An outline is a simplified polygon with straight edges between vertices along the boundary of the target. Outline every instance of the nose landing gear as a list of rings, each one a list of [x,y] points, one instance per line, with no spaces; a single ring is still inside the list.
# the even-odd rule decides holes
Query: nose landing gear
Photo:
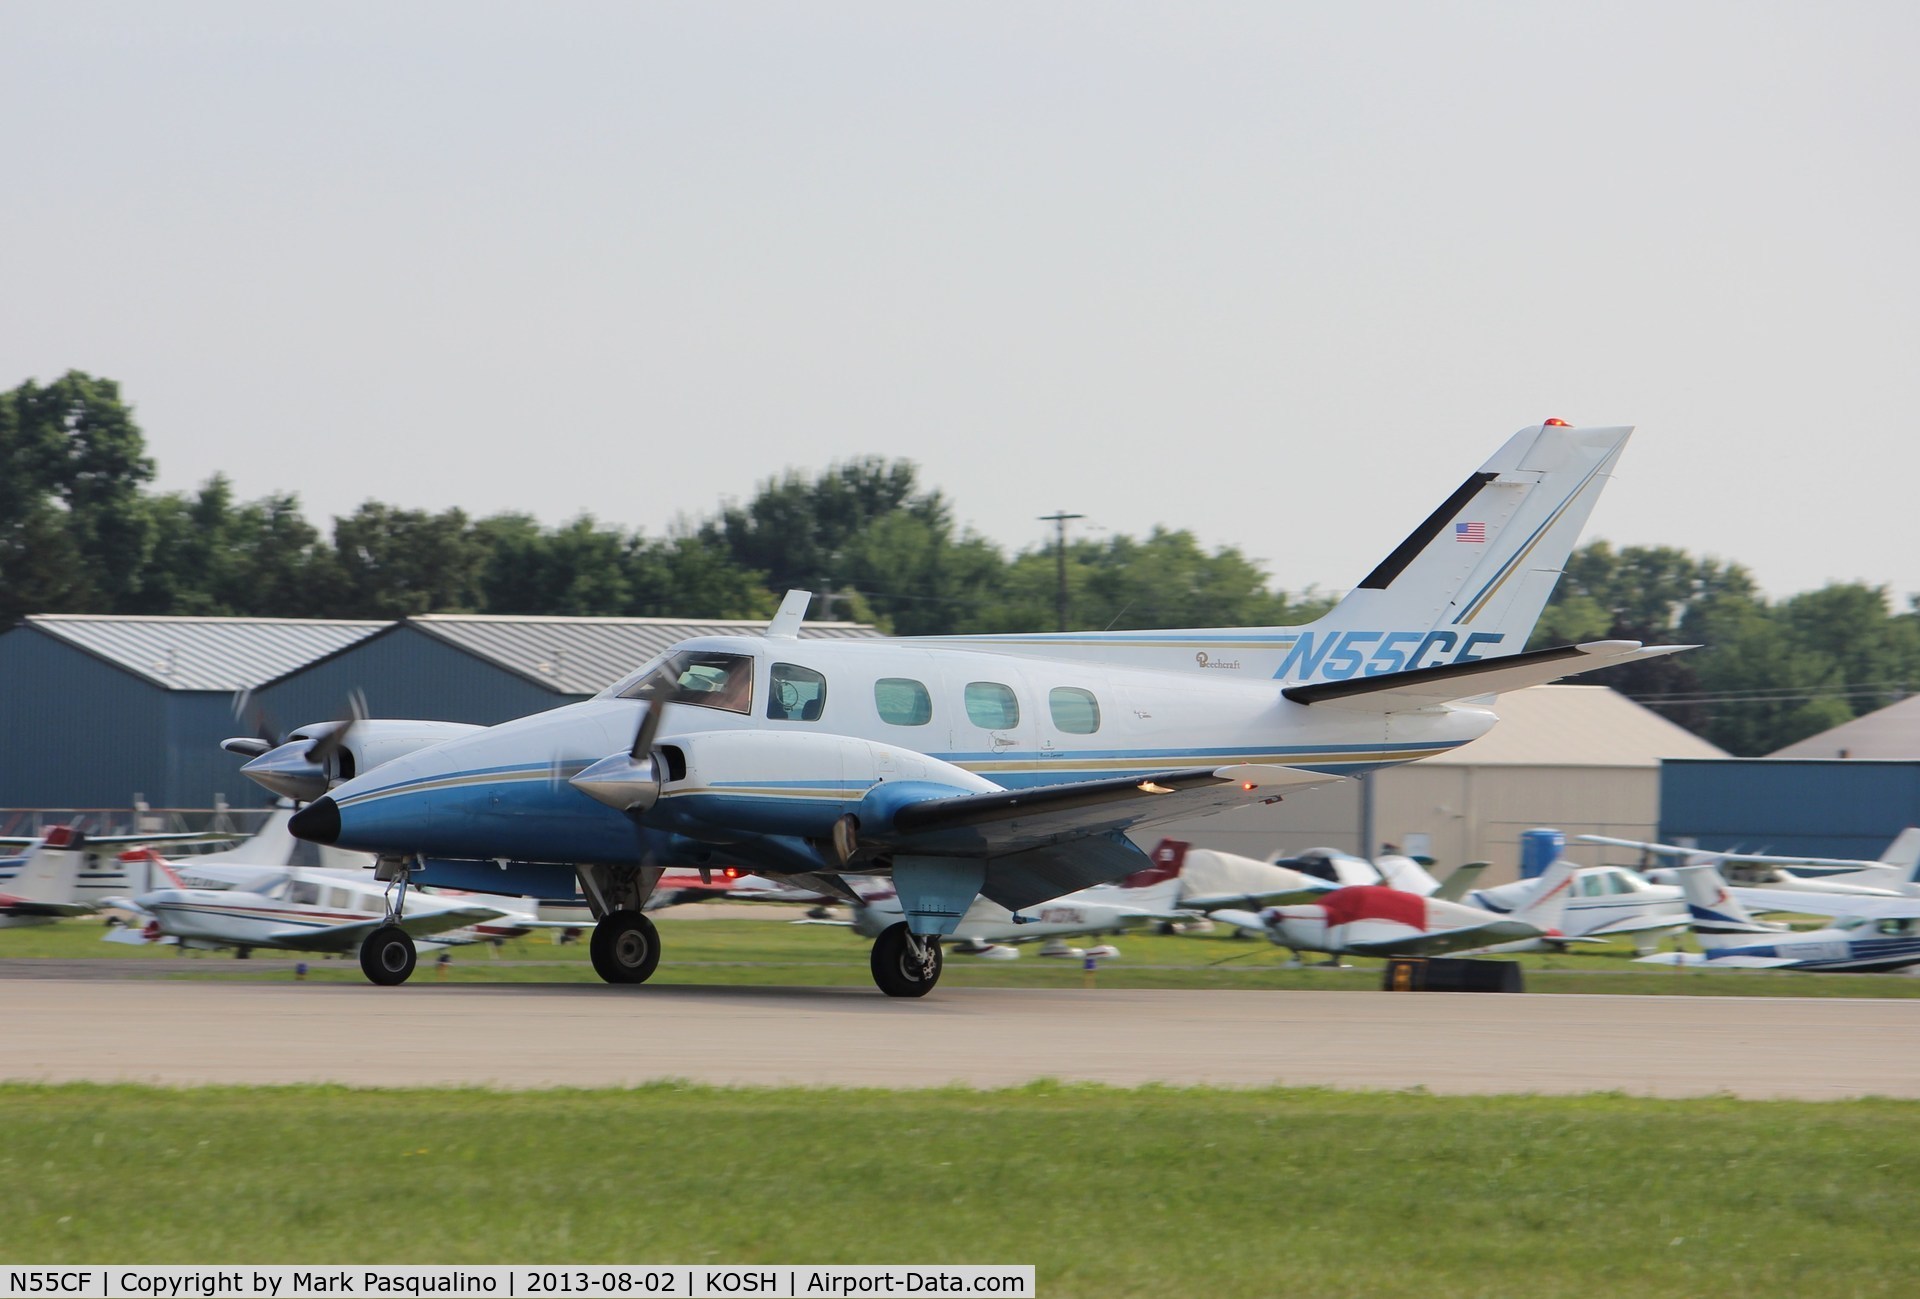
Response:
[[[661,949],[658,932],[652,921],[639,911],[617,910],[604,915],[594,927],[590,943],[590,955],[593,966],[602,979],[610,983],[643,983],[654,973],[659,962]]]

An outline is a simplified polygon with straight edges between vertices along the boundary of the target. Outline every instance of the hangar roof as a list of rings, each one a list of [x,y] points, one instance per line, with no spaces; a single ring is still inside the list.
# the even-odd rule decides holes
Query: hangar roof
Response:
[[[260,685],[374,634],[389,624],[382,621],[44,614],[27,616],[25,624],[162,688],[186,691],[233,691]]]
[[[693,637],[715,635],[761,635],[767,626],[766,620],[697,620],[658,618],[554,617],[443,614],[410,617],[405,624],[562,694],[588,695],[602,690],[673,644]],[[875,627],[861,623],[808,621],[801,628],[802,638],[867,638],[882,635]]]
[[[1425,760],[1418,765],[1609,767],[1657,767],[1663,758],[1711,758],[1727,756],[1723,750],[1606,686],[1550,684],[1504,693],[1497,704],[1500,721],[1488,735],[1444,754]]]
[[[1920,760],[1920,694],[1864,715],[1785,747],[1767,756],[1774,758],[1812,759]]]

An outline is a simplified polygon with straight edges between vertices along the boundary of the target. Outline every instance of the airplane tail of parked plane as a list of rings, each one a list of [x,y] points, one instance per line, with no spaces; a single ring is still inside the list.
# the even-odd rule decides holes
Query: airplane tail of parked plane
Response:
[[[1513,912],[1510,919],[1528,922],[1546,933],[1561,932],[1564,913],[1577,867],[1572,861],[1562,858],[1555,861],[1540,875],[1537,886]]]
[[[1716,866],[1710,864],[1675,868],[1673,873],[1681,887],[1689,909],[1692,930],[1700,947],[1705,950],[1750,944],[1753,934],[1775,932],[1772,928],[1759,923],[1732,894]]]
[[[48,829],[45,835],[30,851],[4,892],[15,902],[31,904],[65,904],[74,902],[84,853],[85,837],[69,826],[55,826]]]
[[[1902,883],[1920,883],[1920,826],[1909,826],[1904,829],[1881,855],[1880,860],[1883,864],[1897,869]]]

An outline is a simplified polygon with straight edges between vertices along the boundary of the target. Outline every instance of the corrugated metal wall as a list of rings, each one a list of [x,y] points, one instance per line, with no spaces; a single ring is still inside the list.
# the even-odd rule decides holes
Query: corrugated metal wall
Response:
[[[1768,759],[1674,759],[1662,764],[1660,837],[1667,842],[1686,841],[1705,848],[1849,858],[1875,858],[1906,825],[1920,824],[1920,762]]]
[[[30,627],[22,626],[0,635],[0,807],[127,808],[135,791],[145,792],[157,806],[168,789],[169,733],[168,692]]]

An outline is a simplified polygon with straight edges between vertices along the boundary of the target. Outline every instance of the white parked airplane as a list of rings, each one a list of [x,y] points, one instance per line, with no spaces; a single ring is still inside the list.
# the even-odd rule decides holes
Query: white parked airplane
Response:
[[[1658,935],[1686,927],[1689,913],[1680,888],[1675,885],[1650,883],[1631,870],[1612,866],[1575,868],[1560,927],[1569,940],[1633,934],[1642,951],[1652,951]],[[1525,903],[1535,887],[1534,880],[1521,880],[1466,893],[1463,902],[1499,914],[1508,914]]]
[[[956,953],[1004,960],[1017,958],[1016,945],[1041,940],[1054,949],[1041,954],[1074,955],[1063,946],[1066,938],[1114,935],[1126,930],[1196,919],[1199,913],[1178,906],[1179,881],[1168,880],[1142,888],[1127,889],[1111,884],[1099,885],[1054,899],[1017,914],[983,897],[977,897],[947,938],[954,940]],[[905,918],[900,899],[892,889],[884,888],[866,894],[852,909],[852,928],[864,937],[876,938]],[[1096,950],[1105,960],[1119,957],[1118,950],[1108,946]]]
[[[1341,887],[1316,901],[1269,907],[1257,913],[1232,910],[1215,911],[1214,919],[1264,933],[1274,944],[1292,949],[1297,960],[1302,952],[1375,957],[1443,955],[1460,952],[1511,952],[1538,950],[1566,937],[1560,927],[1574,868],[1570,862],[1555,862],[1535,882],[1526,903],[1507,915],[1492,915],[1486,910],[1379,885]]]
[[[941,936],[953,933],[978,896],[1018,912],[1146,866],[1126,831],[1278,799],[1302,787],[1449,750],[1493,727],[1495,693],[1674,651],[1618,640],[1521,652],[1630,429],[1576,430],[1555,419],[1513,436],[1324,617],[1307,626],[877,640],[801,639],[807,594],[791,591],[765,636],[705,637],[683,642],[591,700],[488,728],[358,719],[306,727],[244,769],[270,789],[315,801],[292,820],[295,835],[380,856],[382,875],[401,877],[429,858],[568,864],[595,910],[594,967],[609,982],[644,982],[659,961],[658,933],[642,911],[664,868],[727,861],[845,898],[848,876],[889,876],[907,917],[876,939],[875,980],[891,996],[921,996],[938,981]]]
[[[1872,972],[1894,970],[1920,964],[1920,899],[1878,898],[1856,895],[1817,895],[1791,891],[1782,897],[1783,906],[1841,917],[1833,925],[1817,930],[1794,931],[1756,921],[1712,864],[1675,868],[1689,905],[1693,932],[1702,952],[1664,952],[1638,958],[1646,963],[1719,968],[1786,968],[1831,972]]]
[[[245,885],[211,888],[159,887],[118,905],[149,921],[143,928],[127,927],[106,935],[110,941],[135,942],[173,941],[184,947],[235,948],[244,956],[255,948],[326,953],[359,952],[364,974],[379,985],[404,983],[415,967],[417,938],[427,949],[518,936],[536,925],[532,902],[492,896],[483,903],[473,897],[414,896],[403,918],[395,919],[396,901],[390,895],[405,883],[381,884],[365,873],[288,867],[263,880],[252,867],[213,868],[246,875]],[[405,943],[380,935],[388,928],[406,936]],[[172,872],[163,861],[157,867],[164,877]]]
[[[1590,835],[1576,836],[1582,841],[1636,849],[1646,857],[1670,857],[1685,865],[1715,865],[1732,886],[1866,896],[1920,896],[1920,827],[1907,827],[1901,831],[1877,860],[1825,858],[1714,850]],[[1658,880],[1664,872],[1648,872],[1649,878]]]

